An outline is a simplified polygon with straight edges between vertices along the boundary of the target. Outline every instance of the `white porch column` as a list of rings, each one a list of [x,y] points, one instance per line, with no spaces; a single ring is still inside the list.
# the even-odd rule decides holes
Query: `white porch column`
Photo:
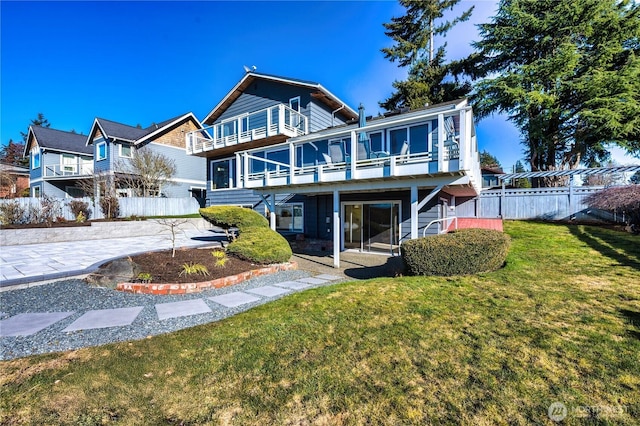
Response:
[[[333,259],[334,257],[333,263],[335,268],[340,268],[340,231],[341,227],[340,208],[340,199],[339,192],[337,189],[333,191]]]
[[[239,188],[243,186],[242,177],[242,165],[240,153],[236,152],[235,157],[235,178],[234,187]]]
[[[275,231],[276,229],[276,214],[275,210],[276,204],[276,200],[275,193],[271,193],[270,195],[271,199],[271,203],[269,204],[270,216],[270,225],[271,229]]]
[[[446,171],[444,167],[444,151],[445,147],[444,145],[444,141],[446,137],[446,134],[444,126],[444,114],[438,114],[438,129],[437,152],[438,172]]]
[[[356,131],[352,129],[350,136],[350,147],[351,155],[350,159],[351,161],[350,165],[351,175],[351,179],[357,179],[356,163],[357,159],[357,138]]]
[[[296,148],[292,142],[289,142],[289,175],[289,183],[295,183],[295,167],[296,161],[295,156],[296,152]]]
[[[415,239],[418,238],[418,190],[417,185],[413,184],[411,187],[411,239]]]

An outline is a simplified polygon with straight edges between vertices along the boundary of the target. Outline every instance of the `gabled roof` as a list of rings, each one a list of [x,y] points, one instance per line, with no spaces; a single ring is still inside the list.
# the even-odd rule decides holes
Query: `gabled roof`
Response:
[[[31,125],[29,129],[28,137],[25,146],[25,156],[28,154],[34,137],[38,144],[42,149],[85,155],[93,155],[93,149],[86,146],[86,136],[74,133],[38,126]]]
[[[96,118],[93,125],[88,138],[86,141],[87,145],[91,143],[94,131],[97,126],[105,138],[112,138],[133,143],[138,139],[149,133],[147,130],[112,121],[100,118]]]
[[[28,167],[11,164],[3,162],[0,162],[0,169],[4,172],[12,174],[25,175],[29,176],[29,169]]]
[[[278,76],[251,72],[247,72],[231,91],[219,102],[205,118],[202,122],[206,124],[213,124],[218,117],[257,79],[279,82],[285,84],[317,90],[311,95],[333,109],[344,107],[341,112],[349,119],[354,118],[358,118],[358,113],[320,84],[315,82]]]
[[[92,143],[94,132],[98,128],[105,138],[110,138],[132,143],[138,144],[166,131],[175,125],[186,120],[191,119],[195,122],[198,127],[202,128],[201,124],[191,112],[174,117],[143,129],[112,121],[100,118],[96,118],[89,134],[89,137],[84,140],[87,145]]]

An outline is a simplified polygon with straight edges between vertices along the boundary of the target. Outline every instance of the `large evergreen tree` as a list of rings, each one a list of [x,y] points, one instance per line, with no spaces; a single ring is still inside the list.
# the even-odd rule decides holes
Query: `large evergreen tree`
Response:
[[[607,143],[614,143],[636,154],[640,153],[640,7],[628,0],[590,0],[561,2],[556,0],[501,0],[497,14],[490,23],[480,25],[481,40],[473,45],[480,51],[475,56],[475,71],[484,79],[477,83],[474,96],[476,112],[479,117],[496,112],[507,113],[520,130],[532,171],[575,168],[581,163],[592,167],[608,159]]]
[[[393,47],[381,49],[386,58],[393,62],[397,62],[399,67],[409,67],[407,80],[393,82],[395,92],[379,105],[387,110],[394,110],[402,107],[417,108],[430,104],[438,103],[463,97],[471,91],[471,83],[459,81],[460,69],[457,62],[445,63],[446,43],[436,49],[434,45],[434,36],[444,36],[456,23],[468,20],[473,10],[473,6],[451,21],[443,20],[444,12],[453,8],[461,0],[398,0],[406,10],[406,14],[400,17],[393,17],[390,23],[385,23],[385,34],[394,40]]]
[[[39,126],[49,128],[50,124],[48,120],[44,115],[43,113],[38,113],[37,117],[34,119],[32,119],[30,125]],[[28,134],[28,130],[27,128],[27,132],[21,132],[21,135],[23,139],[23,141],[26,145]]]

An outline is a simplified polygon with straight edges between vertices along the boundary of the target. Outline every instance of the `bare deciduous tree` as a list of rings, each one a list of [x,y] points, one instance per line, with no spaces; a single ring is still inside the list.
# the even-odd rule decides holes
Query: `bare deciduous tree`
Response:
[[[132,189],[134,195],[144,197],[159,196],[162,185],[171,184],[171,179],[175,176],[177,169],[174,160],[158,152],[154,151],[148,147],[144,147],[136,150],[132,158],[124,160],[118,160],[114,166],[119,176],[119,181],[122,186]]]

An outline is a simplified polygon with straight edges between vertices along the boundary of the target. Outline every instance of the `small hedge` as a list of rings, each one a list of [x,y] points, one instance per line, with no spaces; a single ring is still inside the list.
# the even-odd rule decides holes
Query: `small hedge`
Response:
[[[254,227],[264,227],[269,228],[269,223],[267,219],[253,210],[234,206],[211,206],[206,208],[202,208],[198,211],[202,217],[214,225],[227,229],[235,227],[239,229]]]
[[[463,229],[456,232],[406,241],[401,245],[401,253],[407,273],[411,275],[437,275],[441,276],[466,275],[495,270],[499,268],[505,263],[510,241],[507,235],[499,231],[483,229]]]
[[[253,210],[232,206],[213,206],[199,210],[202,217],[211,223],[224,229],[237,228],[239,233],[238,238],[227,246],[227,252],[249,261],[260,264],[282,263],[289,261],[292,255],[291,247],[284,237],[270,229],[268,220]]]

